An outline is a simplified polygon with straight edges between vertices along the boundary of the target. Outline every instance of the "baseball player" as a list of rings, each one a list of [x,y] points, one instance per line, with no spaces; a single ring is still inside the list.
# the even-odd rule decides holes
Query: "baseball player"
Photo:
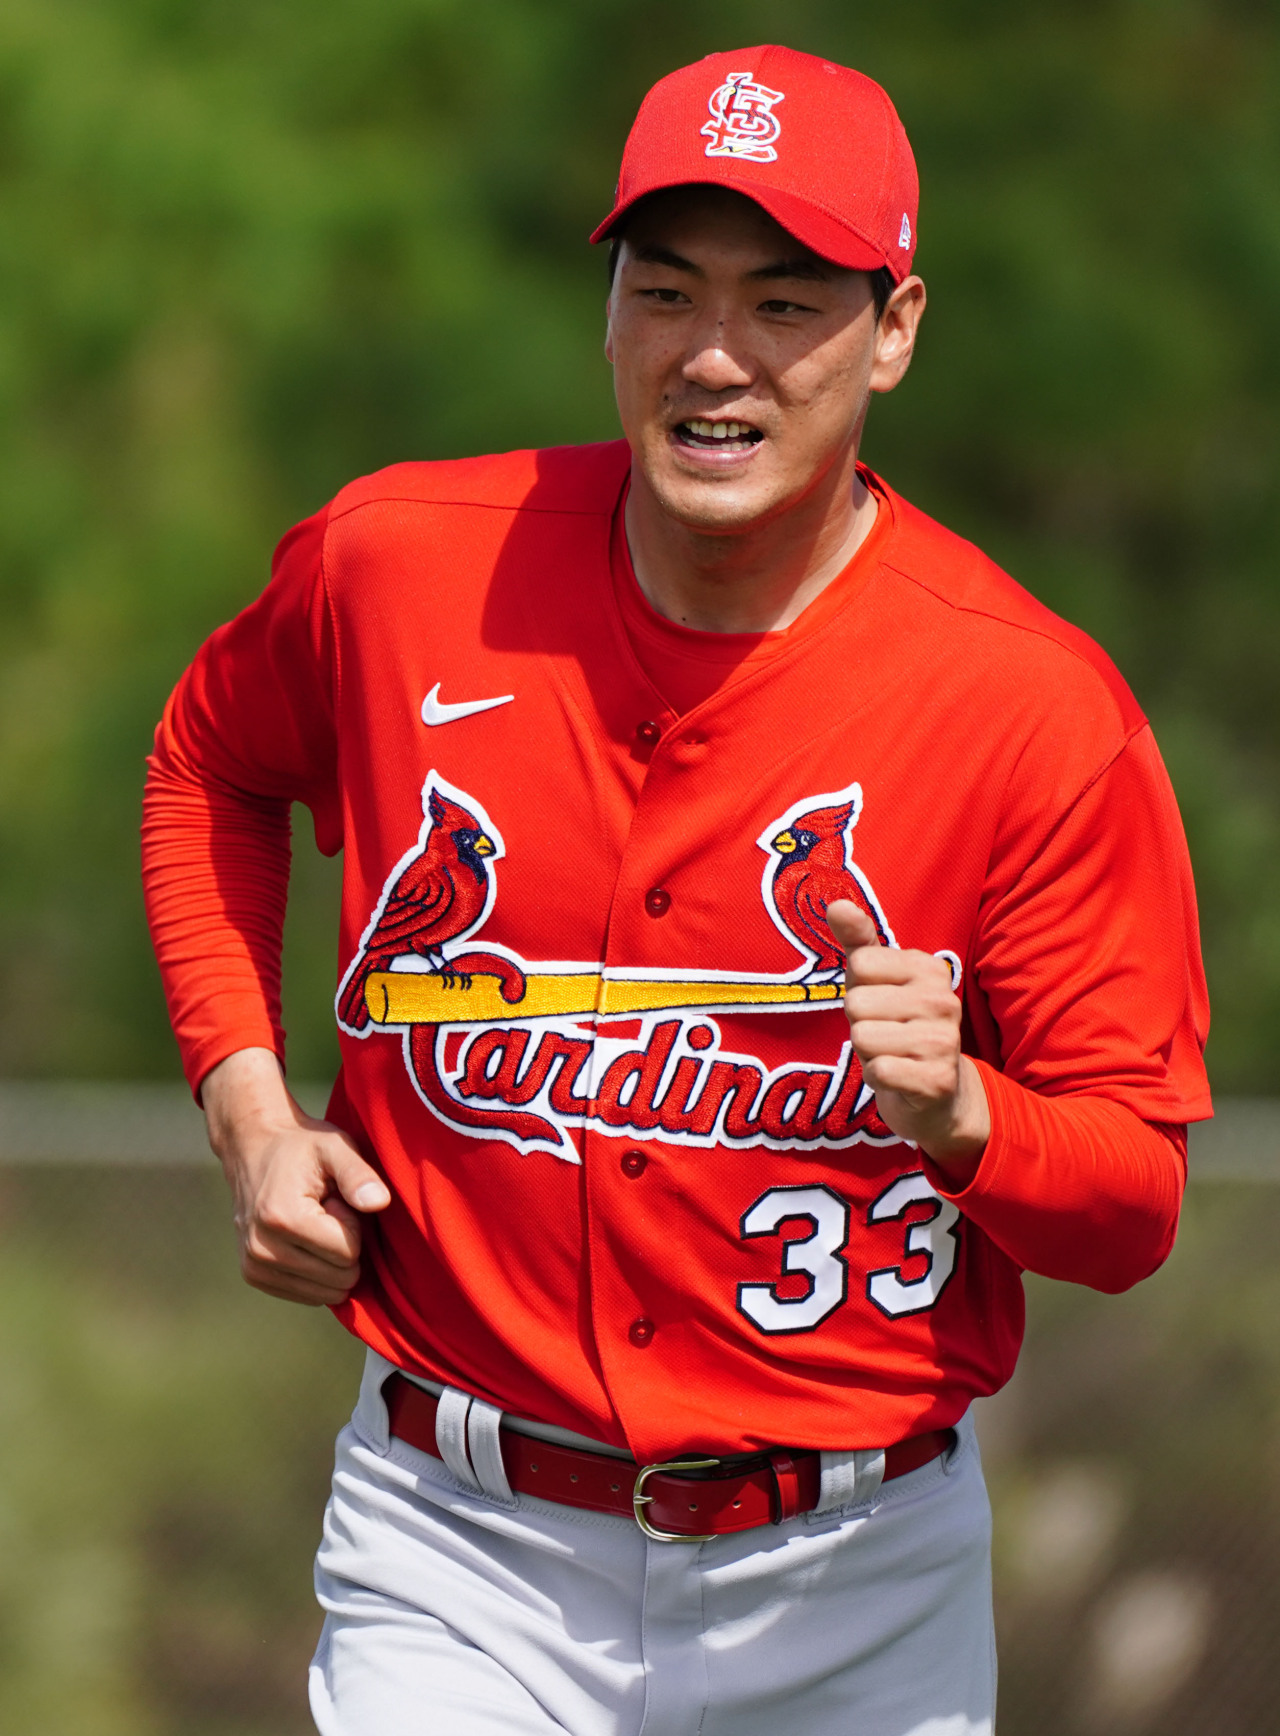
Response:
[[[356,1414],[341,1436],[316,1581],[326,1615],[310,1691],[322,1736],[778,1736],[981,1736],[995,1708],[987,1508],[968,1410],[1009,1377],[1022,1336],[1024,1268],[1117,1292],[1159,1266],[1176,1231],[1188,1122],[1211,1113],[1201,1055],[1207,1017],[1191,880],[1175,802],[1142,712],[1100,650],[857,461],[867,404],[907,372],[922,314],[914,158],[888,96],[858,72],[770,45],[713,55],[664,79],[647,95],[627,144],[615,204],[593,237],[612,246],[608,337],[624,439],[612,444],[394,467],[354,483],[283,540],[265,593],[203,647],[166,709],[151,764],[145,837],[150,916],[186,1068],[233,1188],[245,1278],[273,1295],[331,1307],[368,1350]],[[277,990],[292,801],[310,807],[321,850],[345,853],[337,1019],[344,1063],[324,1122],[307,1117],[287,1092]]]

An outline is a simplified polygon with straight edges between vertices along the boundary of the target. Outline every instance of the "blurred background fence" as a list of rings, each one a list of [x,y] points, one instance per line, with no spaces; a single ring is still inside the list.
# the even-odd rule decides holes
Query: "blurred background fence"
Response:
[[[872,409],[865,456],[914,502],[970,537],[1108,649],[1154,722],[1181,805],[1195,862],[1215,1019],[1209,1068],[1230,1112],[1197,1146],[1181,1244],[1161,1275],[1117,1300],[1034,1283],[1025,1363],[983,1422],[996,1502],[1005,1736],[1275,1730],[1280,1618],[1280,1209],[1273,1108],[1280,1086],[1280,17],[1272,0],[922,0],[907,9],[822,0],[485,0],[0,0],[0,1080],[0,1457],[0,1728],[46,1736],[278,1736],[305,1728],[299,1672],[315,1633],[306,1580],[334,1430],[348,1407],[358,1354],[330,1319],[257,1298],[237,1280],[225,1199],[180,1086],[138,898],[136,826],[143,757],[166,694],[201,639],[260,589],[273,542],[356,474],[396,461],[615,435],[601,339],[604,266],[583,238],[607,206],[630,114],[653,78],[712,49],[777,38],[862,68],[888,85],[915,143],[923,183],[918,261],[932,299],[918,359],[904,388]],[[333,1077],[336,867],[307,846],[303,826],[286,937],[285,1009],[294,1077]]]
[[[335,1434],[354,1402],[361,1352],[328,1315],[265,1300],[239,1281],[225,1187],[203,1141],[203,1122],[181,1087],[0,1085],[0,1729],[38,1736],[305,1736],[305,1667],[319,1627],[309,1579]],[[1030,1279],[1028,1344],[1013,1383],[981,1408],[980,1427],[995,1511],[1002,1736],[1273,1736],[1280,1697],[1280,1333],[1280,1102],[1239,1099],[1195,1135],[1181,1240],[1165,1269],[1127,1296],[1110,1297]]]

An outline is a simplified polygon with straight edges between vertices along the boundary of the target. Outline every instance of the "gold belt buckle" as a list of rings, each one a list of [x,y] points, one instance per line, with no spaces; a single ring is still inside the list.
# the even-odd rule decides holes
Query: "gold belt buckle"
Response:
[[[662,1472],[675,1472],[713,1468],[721,1462],[718,1458],[699,1458],[650,1464],[638,1471],[633,1490],[633,1510],[637,1524],[646,1537],[656,1541],[698,1543],[711,1541],[719,1534],[691,1535],[662,1531],[649,1524],[643,1510],[655,1497],[643,1492],[645,1483],[650,1476]]]

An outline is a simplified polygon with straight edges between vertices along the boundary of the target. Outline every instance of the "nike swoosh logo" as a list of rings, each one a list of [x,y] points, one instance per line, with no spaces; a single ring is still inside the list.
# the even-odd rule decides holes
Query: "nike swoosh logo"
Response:
[[[515,695],[510,695],[465,702],[443,702],[439,697],[441,683],[437,682],[424,699],[421,710],[422,721],[429,726],[434,727],[484,712],[513,701]]]

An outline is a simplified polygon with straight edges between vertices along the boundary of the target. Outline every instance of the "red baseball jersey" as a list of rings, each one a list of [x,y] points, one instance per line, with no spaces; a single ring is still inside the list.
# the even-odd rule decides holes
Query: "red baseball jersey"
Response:
[[[340,1318],[393,1363],[656,1459],[683,1450],[880,1445],[952,1421],[1011,1372],[1021,1337],[1023,1267],[1119,1289],[1154,1268],[1171,1244],[1183,1176],[1177,1145],[1141,1123],[1181,1124],[1210,1113],[1201,1053],[1206,1017],[1191,881],[1177,810],[1147,723],[1106,657],[985,559],[867,475],[880,503],[876,530],[849,570],[788,629],[730,647],[681,715],[656,688],[616,527],[630,455],[616,444],[398,467],[354,484],[283,541],[265,594],[204,646],[167,708],[151,768],[146,859],[153,926],[190,1081],[245,1045],[282,1046],[275,977],[287,867],[287,803],[309,806],[322,850],[345,852],[338,1012],[344,1061],[330,1113],[389,1180],[394,1203],[367,1226],[366,1270]],[[964,1002],[966,1048],[982,1065],[996,1127],[974,1180],[959,1192],[883,1123],[852,1055],[825,906],[845,895],[868,911],[882,941],[945,956]]]

